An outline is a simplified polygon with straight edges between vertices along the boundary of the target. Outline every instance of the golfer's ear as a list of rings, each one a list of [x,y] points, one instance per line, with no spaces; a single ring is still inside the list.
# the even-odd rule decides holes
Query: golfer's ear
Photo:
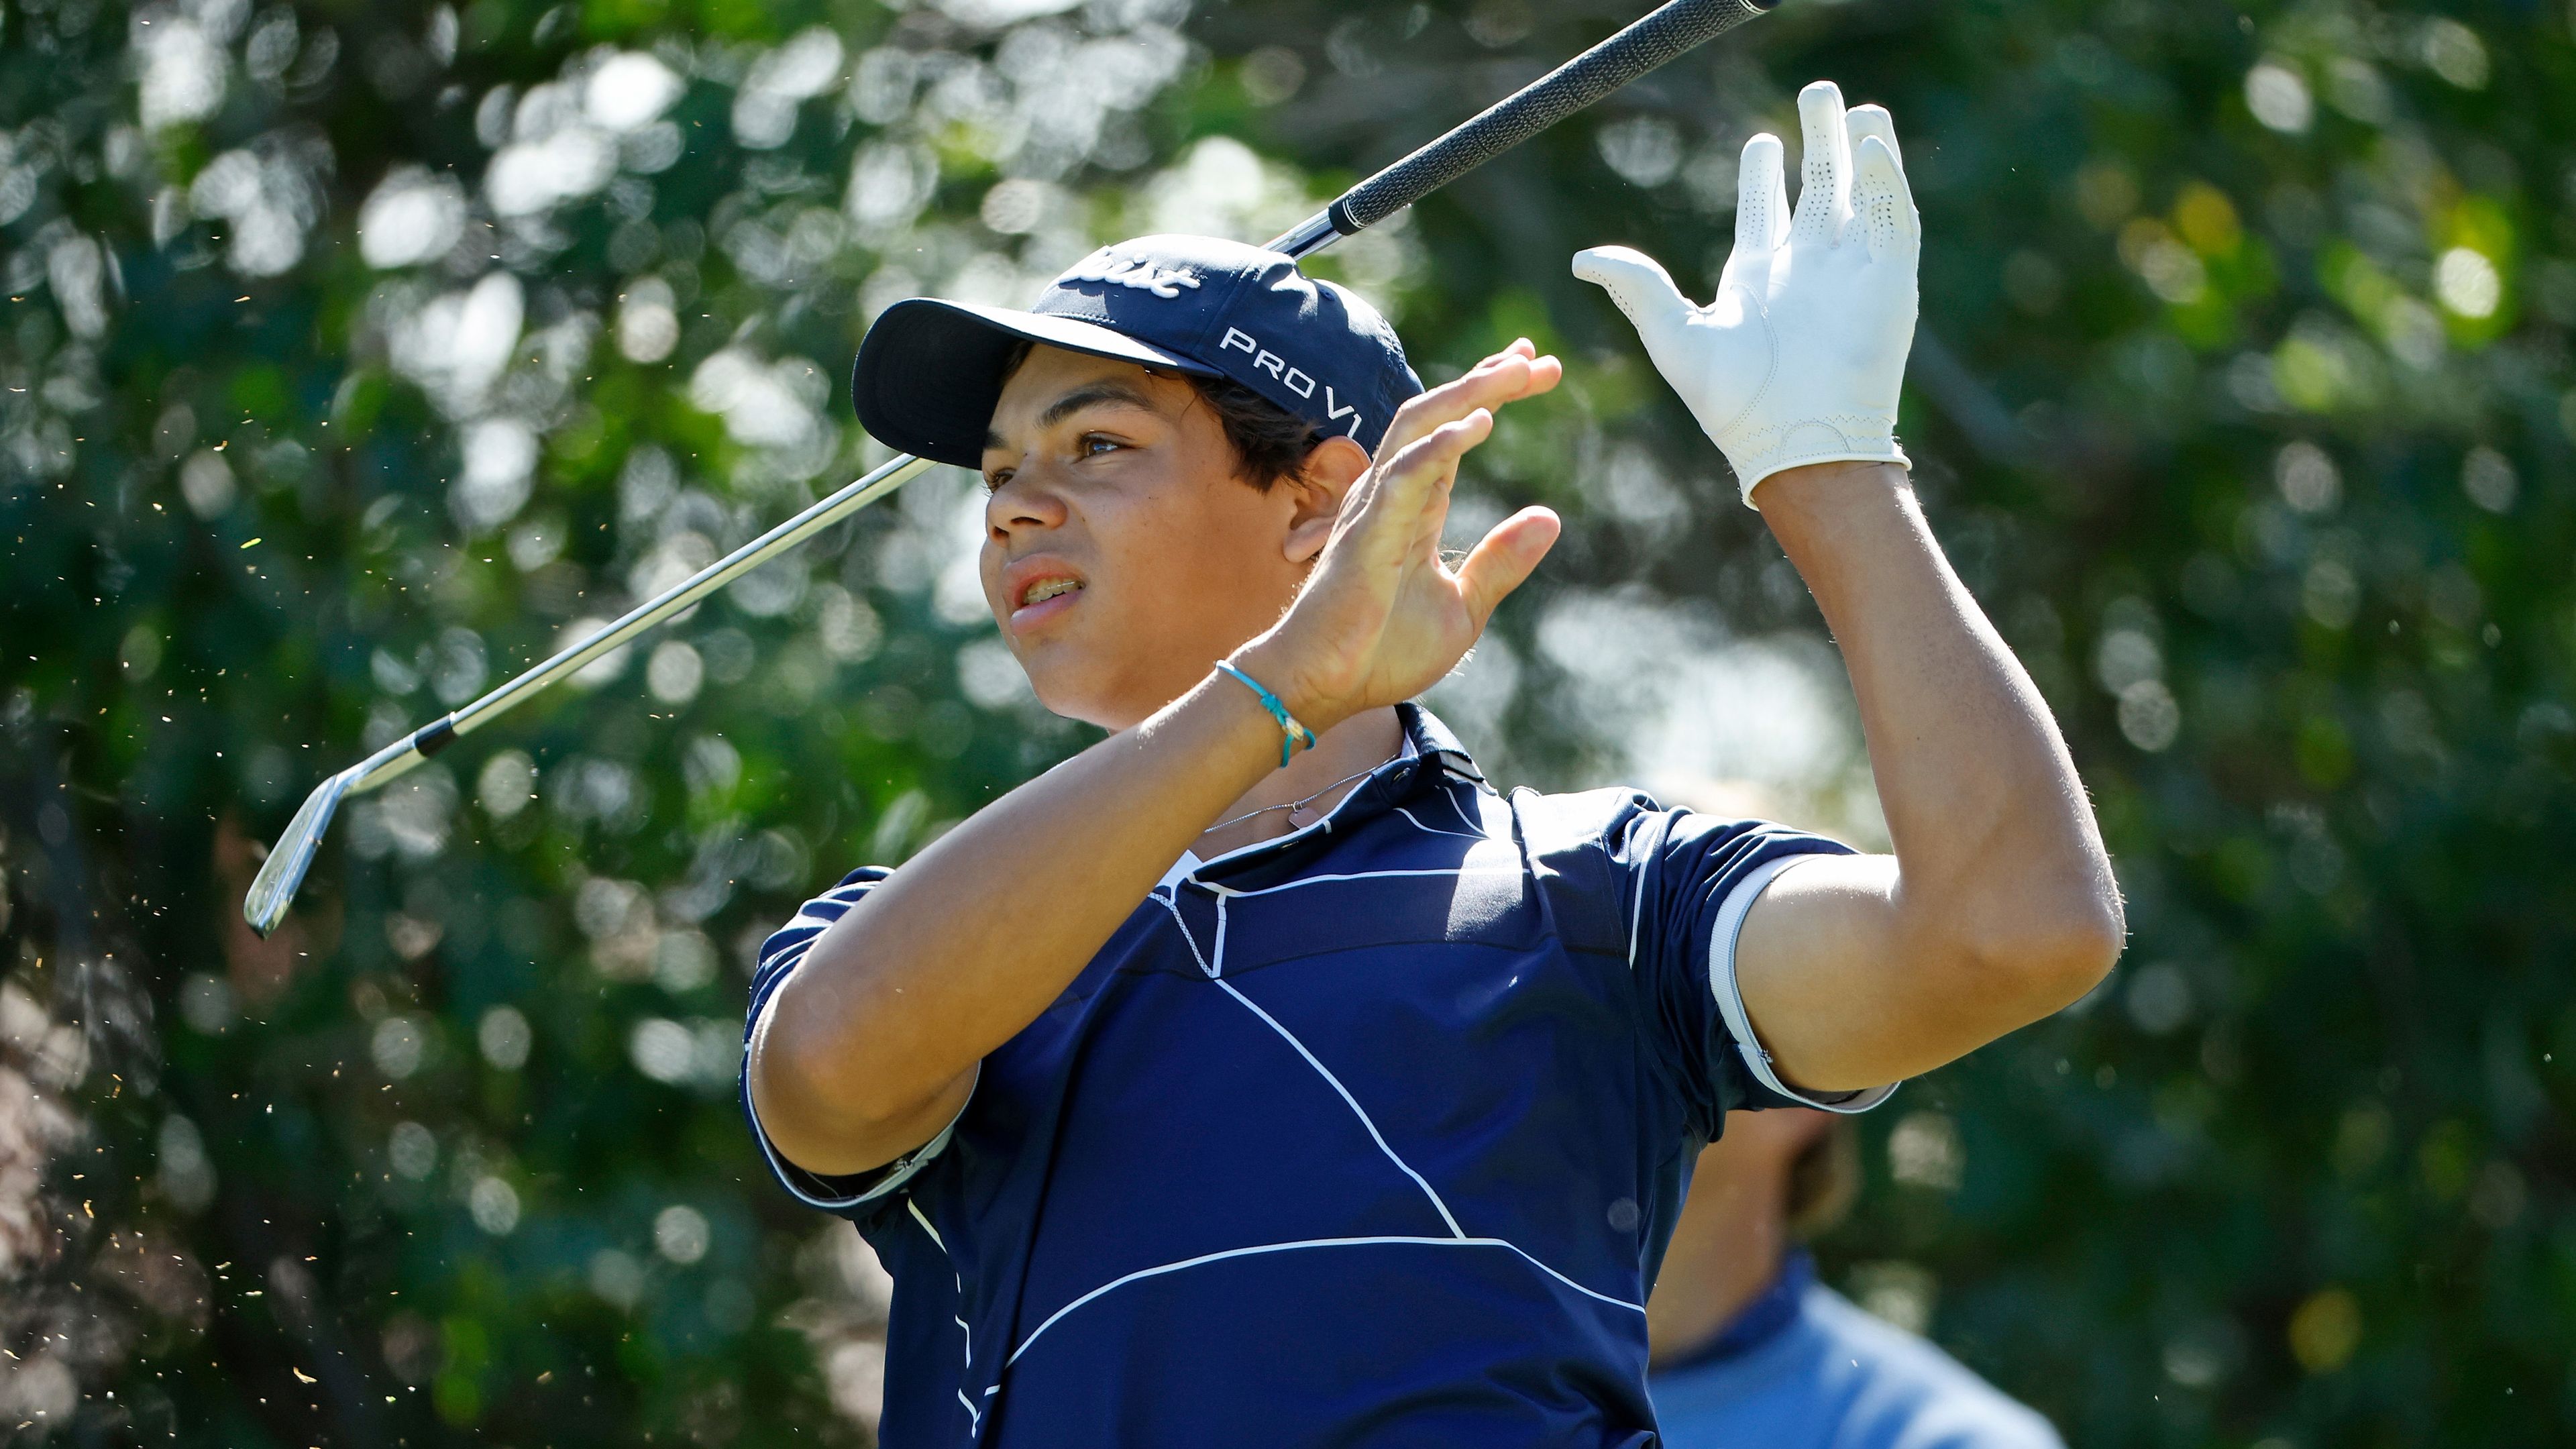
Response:
[[[1295,506],[1283,547],[1290,562],[1301,564],[1313,561],[1329,540],[1345,499],[1371,465],[1367,452],[1349,437],[1330,437],[1310,451],[1299,474],[1280,481],[1275,487],[1292,490]]]

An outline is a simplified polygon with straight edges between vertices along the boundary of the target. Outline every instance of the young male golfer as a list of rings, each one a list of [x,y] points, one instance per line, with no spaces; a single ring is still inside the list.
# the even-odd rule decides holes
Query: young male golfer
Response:
[[[745,1091],[769,1161],[798,1198],[855,1220],[894,1276],[884,1442],[1072,1446],[1653,1444],[1644,1303],[1699,1149],[1731,1108],[1802,1103],[1845,1111],[2073,1000],[2103,976],[2122,942],[2121,908],[2079,781],[2039,695],[1944,562],[1913,499],[1892,427],[1913,320],[1919,230],[1885,114],[1815,85],[1803,95],[1805,187],[1792,215],[1774,137],[1746,147],[1737,249],[1713,308],[1689,308],[1650,260],[1608,248],[1575,263],[1619,299],[1813,590],[1848,662],[1896,854],[1877,858],[1778,826],[1671,811],[1632,791],[1498,796],[1457,741],[1410,700],[1452,669],[1558,533],[1539,508],[1499,524],[1453,569],[1437,552],[1453,475],[1503,406],[1554,387],[1561,367],[1523,341],[1425,392],[1378,314],[1275,254],[1207,238],[1153,237],[1101,250],[1023,313],[920,299],[884,312],[857,358],[856,410],[886,444],[980,470],[989,488],[981,577],[1001,629],[1046,707],[1113,733],[950,831],[897,870],[859,869],[765,945],[751,1003]]]

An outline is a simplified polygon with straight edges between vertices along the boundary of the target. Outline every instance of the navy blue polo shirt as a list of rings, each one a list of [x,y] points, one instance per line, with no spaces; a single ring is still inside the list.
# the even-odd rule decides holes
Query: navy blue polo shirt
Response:
[[[1733,980],[1733,940],[1753,899],[1782,868],[1847,846],[1777,826],[1671,810],[1632,790],[1498,797],[1433,716],[1400,706],[1407,745],[1316,824],[1203,863],[1184,857],[1043,1015],[988,1057],[958,1119],[916,1154],[860,1178],[822,1178],[762,1149],[791,1193],[856,1223],[895,1279],[881,1436],[887,1445],[1205,1446],[1234,1444],[1647,1445],[1655,1442],[1643,1307],[1699,1151],[1733,1108],[1802,1104],[1860,1111],[1888,1091],[1813,1103],[1784,1087],[1752,1039]],[[889,875],[868,867],[814,901],[762,947],[750,1009],[754,1021],[819,932]]]

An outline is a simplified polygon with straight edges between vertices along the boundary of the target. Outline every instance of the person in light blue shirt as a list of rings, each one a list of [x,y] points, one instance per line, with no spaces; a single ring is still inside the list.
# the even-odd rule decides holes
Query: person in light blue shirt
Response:
[[[1649,1388],[1666,1449],[2064,1449],[2047,1419],[2001,1393],[1928,1341],[1871,1315],[1817,1280],[1813,1258],[1799,1239],[1832,1225],[1857,1189],[1859,1168],[1848,1123],[1825,1113],[1787,1109],[1761,1113],[1737,1112],[1697,1164],[1694,1189],[1676,1225],[1660,1279],[1648,1306],[1652,1366]]]

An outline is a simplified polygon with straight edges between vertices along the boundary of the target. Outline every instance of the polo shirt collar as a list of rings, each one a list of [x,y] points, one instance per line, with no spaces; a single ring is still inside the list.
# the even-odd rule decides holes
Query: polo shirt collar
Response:
[[[1229,852],[1188,871],[1188,879],[1231,883],[1243,876],[1267,873],[1305,861],[1328,847],[1333,838],[1432,792],[1461,786],[1483,788],[1485,780],[1469,753],[1441,721],[1418,704],[1407,700],[1395,706],[1403,735],[1410,748],[1372,770],[1321,820],[1280,837]]]

